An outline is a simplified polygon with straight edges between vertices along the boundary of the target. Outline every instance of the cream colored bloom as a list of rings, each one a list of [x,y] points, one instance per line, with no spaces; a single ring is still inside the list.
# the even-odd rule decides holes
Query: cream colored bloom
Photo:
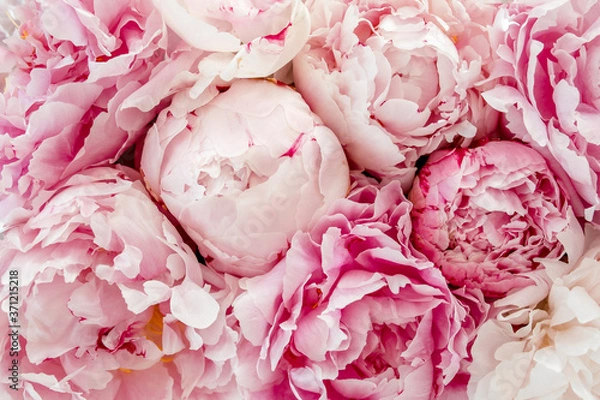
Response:
[[[534,307],[526,307],[501,313],[497,319],[489,321],[483,325],[473,348],[472,378],[468,388],[471,399],[517,400],[534,399],[599,399],[600,392],[600,229],[588,226],[584,235],[576,224],[570,231],[562,235],[561,240],[565,246],[569,261],[543,260],[550,285],[548,297]]]

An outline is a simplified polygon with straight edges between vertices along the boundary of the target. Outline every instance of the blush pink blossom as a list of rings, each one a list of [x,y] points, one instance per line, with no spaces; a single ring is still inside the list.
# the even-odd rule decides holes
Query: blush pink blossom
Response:
[[[238,275],[255,275],[269,270],[288,248],[290,239],[296,231],[308,229],[313,219],[324,212],[333,201],[347,194],[349,179],[348,165],[341,147],[335,136],[310,110],[299,94],[289,87],[266,80],[236,80],[224,93],[216,93],[213,99],[192,112],[178,115],[177,109],[169,108],[163,111],[145,139],[141,162],[141,168],[150,189],[160,198],[216,269]]]
[[[191,0],[152,0],[159,10],[167,25],[191,47],[211,54],[201,61],[199,68],[206,75],[217,76],[226,81],[236,78],[246,78],[267,77],[288,63],[300,50],[307,40],[310,28],[310,21],[306,7],[302,0],[212,0],[199,2]]]
[[[292,59],[306,42],[310,27],[310,22],[306,8],[302,0],[264,1],[245,1],[214,0],[198,2],[183,0],[153,0],[169,29],[166,57],[155,66],[148,81],[136,90],[123,102],[121,115],[128,123],[144,117],[158,106],[169,104],[173,113],[191,112],[205,103],[217,87],[228,87],[233,79],[252,78],[280,77],[291,83],[288,77]]]
[[[540,266],[534,258],[559,255],[562,249],[556,235],[567,227],[567,214],[570,209],[567,194],[557,182],[542,156],[527,146],[514,142],[493,141],[473,149],[442,150],[432,154],[415,179],[409,198],[414,204],[412,218],[414,226],[412,240],[415,247],[426,255],[442,272],[451,284],[460,287],[481,289],[487,297],[502,297],[512,289],[534,284],[527,274]]]
[[[493,12],[479,11],[481,23],[471,19],[469,14],[479,7],[472,1],[469,9],[457,1],[364,1],[317,0],[308,2],[313,25],[307,47],[294,59],[294,83],[311,107],[338,136],[349,157],[357,166],[379,177],[400,178],[407,188],[412,178],[418,158],[448,144],[468,144],[476,135],[485,136],[494,128],[497,120],[496,113],[480,99],[476,83],[485,78],[483,62],[491,56],[489,40],[482,24],[493,17]]]
[[[9,229],[0,243],[1,305],[1,326],[6,332],[9,328],[9,280],[14,272],[18,273],[19,310],[18,321],[21,348],[19,354],[21,390],[32,398],[58,398],[60,393],[83,399],[132,398],[165,399],[182,392],[191,392],[197,384],[209,392],[219,392],[218,385],[227,386],[219,372],[235,355],[231,344],[237,337],[225,324],[226,293],[230,291],[214,277],[214,273],[199,264],[190,248],[184,244],[176,229],[158,209],[146,192],[138,174],[131,169],[89,168],[61,183],[38,213],[23,224]],[[189,354],[204,365],[204,371],[211,382],[196,380],[192,383],[185,381]],[[2,369],[12,362],[7,350],[11,345],[6,334],[0,340]],[[229,383],[231,374],[224,371],[225,379]],[[207,285],[205,276],[214,282]]]
[[[11,16],[19,28],[5,41],[0,54],[2,58],[0,73],[7,72],[6,85],[0,100],[0,219],[5,227],[27,219],[27,212],[35,211],[40,203],[36,197],[38,193],[88,166],[113,162],[139,138],[148,122],[156,115],[152,112],[137,113],[134,119],[121,109],[122,103],[148,79],[154,66],[164,57],[165,36],[163,22],[150,0],[77,2],[49,1],[31,1],[14,9]]]
[[[199,2],[184,0],[153,0],[170,31],[168,36],[167,53],[163,60],[156,65],[148,81],[136,90],[123,102],[121,114],[129,123],[145,116],[148,112],[166,104],[171,105],[171,111],[176,114],[190,112],[206,103],[217,89],[229,86],[232,80],[242,78],[262,78],[281,75],[280,70],[289,70],[290,61],[305,43],[309,32],[310,22],[306,8],[301,0],[267,1],[233,1],[215,0]]]
[[[410,215],[411,204],[404,198],[399,182],[393,182],[379,190],[372,186],[356,189],[348,198],[336,202],[310,233],[297,233],[285,258],[272,271],[260,276],[242,280],[239,285],[245,290],[234,302],[234,315],[238,319],[244,339],[240,346],[238,381],[247,398],[346,399],[431,399],[442,394],[457,375],[463,359],[467,357],[467,344],[472,339],[473,320],[463,306],[452,294],[439,270],[426,260],[415,255],[408,240],[411,228]]]
[[[600,2],[594,1],[519,1],[503,6],[490,33],[494,38],[497,56],[492,73],[496,78],[502,78],[504,83],[484,93],[485,100],[493,107],[503,113],[510,136],[525,141],[545,155],[550,165],[572,194],[571,199],[577,215],[598,222],[600,205],[600,137],[597,132],[600,121],[600,87],[598,77],[600,65],[600,30],[597,22],[600,17]]]

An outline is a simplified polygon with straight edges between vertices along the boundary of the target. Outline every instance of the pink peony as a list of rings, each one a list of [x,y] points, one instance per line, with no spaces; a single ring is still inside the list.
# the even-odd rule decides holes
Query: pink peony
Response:
[[[289,82],[291,60],[305,43],[309,32],[310,22],[306,8],[301,0],[265,1],[223,1],[153,0],[167,24],[171,29],[168,39],[166,57],[154,68],[148,81],[129,96],[123,103],[121,113],[123,118],[132,121],[144,117],[158,106],[169,104],[174,114],[191,112],[205,103],[217,89],[229,86],[232,80],[238,78],[253,78],[274,76],[284,78]]]
[[[0,73],[9,71],[4,92],[0,97],[0,218],[4,226],[11,226],[26,219],[30,211],[35,211],[42,202],[35,198],[41,190],[52,188],[55,184],[88,166],[114,161],[139,138],[145,127],[156,114],[152,112],[131,114],[124,111],[122,105],[149,77],[153,68],[164,56],[165,37],[162,20],[150,0],[75,2],[49,1],[29,1],[11,14],[19,26],[18,30],[5,41],[6,46],[0,50]]]
[[[504,83],[484,93],[484,97],[491,106],[504,113],[507,130],[515,137],[528,143],[543,154],[556,174],[560,176],[571,193],[571,201],[578,216],[599,222],[600,214],[595,214],[600,208],[600,137],[597,132],[600,121],[600,89],[598,75],[600,64],[600,30],[597,23],[600,17],[600,1],[560,1],[544,2],[527,0],[513,3],[502,8],[498,15],[491,34],[495,39],[498,59],[492,72],[494,76],[504,78]]]
[[[567,213],[570,208],[565,193],[555,179],[542,156],[530,148],[520,143],[494,141],[473,149],[444,150],[433,153],[416,178],[408,198],[414,203],[412,217],[414,227],[412,239],[413,245],[438,266],[451,284],[456,286],[481,289],[487,297],[501,297],[512,289],[535,283],[528,277],[529,273],[540,265],[533,260],[537,257],[554,256],[562,251],[556,236],[567,226]]]
[[[169,27],[193,48],[211,53],[201,61],[199,68],[204,74],[217,76],[226,81],[237,78],[267,77],[281,68],[294,57],[306,42],[310,28],[310,21],[306,7],[301,0],[265,0],[261,1],[249,0],[215,0],[198,2],[193,0],[153,0]]]
[[[5,372],[14,358],[19,362],[21,390],[14,395],[27,393],[26,398],[59,399],[59,392],[78,399],[141,398],[148,399],[183,398],[177,393],[190,392],[203,385],[204,393],[220,392],[219,385],[227,387],[232,378],[232,368],[227,366],[235,356],[234,343],[238,335],[225,325],[225,311],[229,304],[227,285],[214,278],[214,273],[199,264],[191,250],[146,193],[138,175],[132,169],[90,168],[60,184],[40,212],[25,223],[8,230],[0,244],[1,310],[0,326],[7,333],[9,324],[19,324],[20,347],[18,358],[8,355],[12,342],[5,333],[0,340],[0,363]],[[19,313],[16,322],[10,320],[10,278],[18,274]],[[202,365],[206,379],[190,379],[189,358]],[[207,285],[204,275],[214,283]]]
[[[173,114],[189,113],[207,102],[219,88],[228,87],[232,79],[275,76],[287,77],[289,68],[289,62],[307,41],[310,24],[306,8],[301,0],[265,1],[261,2],[247,1],[212,1],[196,2],[185,0],[153,0],[171,31],[168,40],[166,57],[154,68],[148,81],[131,94],[123,103],[121,113],[129,122],[143,117],[158,106],[169,104]]]
[[[587,226],[584,234],[576,223],[570,229],[559,235],[568,256],[567,262],[550,259],[541,260],[547,275],[545,282],[540,282],[538,287],[546,287],[547,299],[531,304],[523,303],[485,323],[481,328],[473,348],[474,361],[471,367],[472,378],[469,384],[469,398],[475,400],[552,399],[581,399],[592,400],[600,398],[600,293],[598,283],[600,279],[600,231],[595,227]],[[516,292],[523,299],[530,298],[529,294]]]
[[[238,380],[248,398],[345,399],[430,399],[440,395],[458,373],[462,361],[467,355],[467,345],[472,336],[473,321],[465,309],[450,292],[442,275],[431,263],[414,255],[408,239],[411,230],[410,213],[411,204],[404,198],[399,182],[393,182],[379,190],[369,186],[355,190],[348,198],[336,202],[310,233],[297,233],[286,256],[272,271],[261,276],[242,280],[239,284],[246,290],[234,302],[234,315],[238,318],[244,339],[240,347]]]
[[[489,41],[482,24],[493,17],[493,13],[481,10],[472,2],[467,2],[470,8],[456,1],[433,1],[429,4],[419,1],[369,1],[315,0],[308,3],[313,25],[308,46],[294,60],[294,79],[296,86],[311,107],[336,134],[353,162],[377,176],[401,178],[406,187],[410,185],[417,159],[449,143],[467,143],[478,134],[484,135],[494,128],[497,120],[495,112],[481,101],[474,84],[485,78],[481,64],[491,56]],[[469,12],[476,14],[481,23],[471,19]]]
[[[339,142],[310,110],[298,93],[288,87],[265,80],[238,80],[204,106],[184,115],[172,114],[178,110],[170,108],[161,113],[156,124],[147,135],[142,153],[141,166],[149,187],[163,202],[199,247],[201,252],[213,260],[212,265],[219,270],[239,275],[255,275],[269,270],[288,248],[290,239],[296,231],[309,228],[311,222],[335,200],[347,194],[349,180],[348,166]]]

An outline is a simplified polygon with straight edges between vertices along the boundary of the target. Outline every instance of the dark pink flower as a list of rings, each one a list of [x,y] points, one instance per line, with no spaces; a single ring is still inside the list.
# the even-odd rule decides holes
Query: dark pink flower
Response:
[[[291,247],[286,256],[273,270],[264,275],[241,281],[240,285],[245,290],[234,303],[234,314],[239,320],[246,343],[242,343],[239,359],[245,380],[240,383],[250,398],[347,399],[429,399],[442,393],[459,371],[463,359],[467,357],[467,348],[473,324],[466,310],[450,292],[442,275],[431,263],[414,256],[409,241],[411,204],[403,197],[399,183],[394,182],[379,190],[371,186],[358,189],[347,199],[338,201],[310,233],[300,233],[294,236]]]
[[[414,203],[412,218],[414,226],[412,240],[415,247],[426,255],[442,272],[451,284],[460,287],[481,289],[486,296],[501,297],[514,288],[530,285],[534,283],[527,274],[538,267],[535,257],[558,256],[562,250],[556,235],[567,227],[567,214],[570,208],[566,194],[557,182],[542,156],[532,149],[520,143],[494,141],[473,149],[444,150],[433,153],[416,178],[408,198]]]

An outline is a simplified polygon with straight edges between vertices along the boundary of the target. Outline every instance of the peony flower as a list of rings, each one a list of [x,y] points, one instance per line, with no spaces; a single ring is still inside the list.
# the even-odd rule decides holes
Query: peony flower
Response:
[[[600,87],[598,83],[598,69],[600,65],[600,32],[596,27],[600,14],[600,3],[596,1],[566,1],[540,2],[527,0],[515,2],[505,6],[499,12],[491,34],[494,38],[498,59],[492,72],[494,76],[504,78],[504,83],[484,93],[485,100],[494,108],[504,113],[506,127],[510,135],[526,142],[543,154],[571,194],[571,200],[578,216],[584,216],[589,220],[599,220],[596,211],[600,209],[600,151],[597,131],[600,120]]]
[[[255,275],[269,270],[288,248],[290,239],[296,231],[308,229],[312,220],[322,213],[335,200],[346,195],[349,182],[348,166],[342,149],[334,135],[310,110],[298,93],[287,87],[265,80],[239,80],[206,104],[187,114],[179,115],[171,108],[164,111],[146,137],[141,159],[141,166],[149,187],[161,200],[199,247],[203,255],[213,259],[211,266],[236,275]]]
[[[242,1],[216,0],[199,2],[191,0],[153,0],[168,26],[193,48],[212,53],[208,57],[202,60],[199,69],[205,74],[217,76],[226,81],[236,78],[246,78],[267,77],[281,68],[294,57],[306,42],[310,28],[310,22],[307,10],[301,0],[272,0],[260,1],[246,0]]]
[[[227,287],[214,279],[210,270],[200,265],[189,247],[184,244],[176,229],[159,210],[145,191],[137,173],[133,169],[91,168],[62,182],[39,213],[23,224],[9,229],[0,243],[1,311],[0,326],[7,333],[10,325],[18,325],[19,345],[13,346],[13,341],[5,334],[0,340],[0,363],[4,371],[16,359],[19,364],[20,379],[18,396],[25,392],[29,398],[58,398],[60,392],[79,399],[136,398],[165,399],[185,391],[190,392],[199,381],[189,382],[185,373],[190,355],[203,364],[203,369],[212,382],[202,381],[206,390],[218,392],[218,385],[226,386],[219,374],[235,355],[230,343],[237,338],[225,324],[225,308],[230,300],[223,300]],[[11,288],[16,286],[18,291],[18,315],[11,314]],[[18,348],[16,357],[6,350]],[[207,284],[204,275],[216,283]],[[16,276],[18,283],[8,282]]]
[[[307,10],[302,1],[294,0],[254,2],[248,1],[212,1],[196,2],[184,0],[153,0],[156,6],[172,31],[168,38],[168,51],[164,59],[155,66],[148,81],[132,93],[122,104],[121,116],[129,122],[144,119],[148,112],[168,103],[173,113],[184,113],[191,112],[205,103],[217,89],[229,86],[232,79],[272,76],[291,84],[290,61],[306,42],[310,26]]]
[[[547,299],[536,305],[515,308],[485,323],[481,328],[473,348],[474,361],[471,368],[472,379],[469,385],[469,399],[521,399],[596,399],[600,397],[600,293],[598,284],[600,280],[600,230],[589,225],[585,228],[585,236],[578,225],[574,224],[571,229],[560,236],[569,259],[566,263],[553,259],[545,259],[540,262],[546,267],[549,294]]]
[[[482,62],[492,55],[483,25],[472,20],[464,4],[456,1],[431,1],[432,5],[421,1],[366,1],[316,0],[309,3],[313,28],[307,47],[293,60],[295,85],[311,107],[338,136],[350,159],[359,167],[379,177],[400,178],[406,186],[410,185],[418,158],[450,143],[468,144],[476,135],[483,136],[495,128],[496,114],[480,100],[475,84],[484,78]],[[482,22],[492,18],[481,11],[478,15]],[[466,2],[475,10],[478,6],[472,2]]]
[[[556,236],[567,226],[568,199],[540,154],[520,143],[494,141],[473,149],[442,150],[433,154],[415,179],[409,198],[414,204],[412,215],[414,227],[412,239],[413,245],[439,267],[450,284],[460,287],[481,289],[486,297],[502,297],[512,289],[533,284],[528,274],[539,267],[535,257],[557,256],[562,250]]]
[[[334,203],[327,216],[322,217],[311,232],[296,234],[284,259],[265,275],[241,280],[240,285],[245,291],[233,302],[234,314],[238,319],[244,340],[240,345],[238,381],[246,398],[346,399],[431,399],[442,394],[445,387],[451,384],[467,354],[467,345],[473,334],[473,320],[459,301],[451,294],[441,273],[429,261],[416,257],[408,240],[411,228],[410,217],[411,204],[404,198],[399,182],[395,181],[379,190],[372,186],[357,189],[347,198]]]
[[[155,116],[151,108],[133,115],[124,111],[122,106],[129,96],[148,80],[153,68],[165,55],[165,39],[162,20],[150,0],[132,0],[117,2],[66,2],[58,0],[29,1],[11,14],[19,28],[6,41],[0,52],[0,73],[9,72],[0,102],[0,210],[1,230],[26,220],[44,202],[36,195],[88,166],[113,162],[139,138],[146,126]]]
[[[165,340],[163,332],[163,341],[169,340],[181,350],[172,357],[172,362],[165,363],[172,378],[181,377],[180,380],[176,379],[173,389],[173,399],[240,399],[241,395],[234,372],[238,362],[239,327],[235,326],[237,322],[233,315],[231,306],[233,301],[239,292],[238,279],[228,275],[218,275],[211,271],[204,269],[205,280],[212,286],[210,294],[217,302],[219,306],[219,311],[214,323],[204,329],[176,329],[179,324],[174,318],[170,319],[173,329],[169,338]],[[187,343],[190,347],[180,348]],[[201,305],[197,302],[196,307]]]
[[[156,65],[148,81],[136,90],[122,104],[121,115],[129,122],[144,118],[150,111],[169,103],[172,112],[177,114],[190,112],[206,103],[217,89],[229,86],[232,79],[275,76],[288,79],[290,61],[306,42],[310,25],[307,10],[301,0],[269,1],[255,4],[251,2],[219,2],[215,1],[195,2],[184,0],[153,0],[167,24],[174,32],[168,38],[168,51],[164,59]]]

